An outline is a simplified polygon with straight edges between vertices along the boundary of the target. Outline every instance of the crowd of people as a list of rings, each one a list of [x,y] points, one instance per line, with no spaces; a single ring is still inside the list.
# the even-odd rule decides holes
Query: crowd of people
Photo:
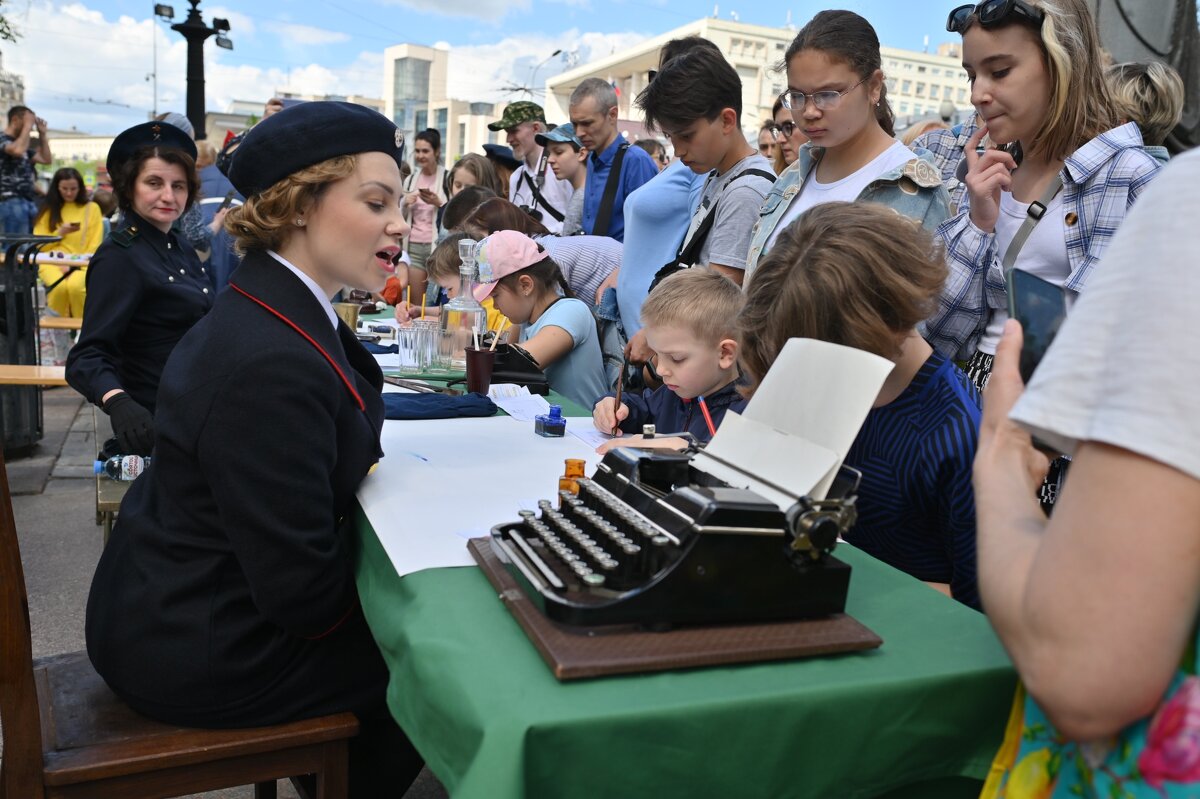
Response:
[[[620,132],[617,93],[603,79],[582,80],[557,126],[535,102],[512,102],[489,127],[507,140],[446,164],[438,130],[419,131],[411,142],[380,114],[343,103],[309,103],[273,113],[217,153],[172,114],[122,133],[108,158],[113,198],[89,197],[78,171],[58,170],[40,210],[27,190],[34,163],[49,162],[44,122],[16,107],[0,140],[0,221],[61,237],[60,250],[94,254],[88,270],[45,268],[49,309],[84,321],[67,363],[68,381],[112,418],[111,452],[155,454],[154,468],[133,485],[100,566],[88,611],[88,648],[101,675],[136,709],[174,723],[242,726],[350,708],[371,722],[368,738],[408,754],[381,763],[364,744],[355,788],[411,778],[417,759],[383,709],[384,671],[358,608],[339,522],[380,449],[380,369],[333,314],[329,301],[346,288],[372,291],[393,305],[400,325],[437,311],[459,291],[460,243],[480,241],[474,296],[487,309],[489,329],[526,353],[555,391],[586,407],[611,446],[688,447],[685,438],[638,436],[644,424],[705,444],[728,412],[742,410],[789,338],[813,338],[871,352],[894,364],[845,461],[863,472],[850,543],[988,616],[1023,680],[986,795],[996,796],[1033,778],[1046,796],[1190,796],[1200,775],[1193,759],[1161,753],[1200,734],[1195,708],[1200,595],[1200,413],[1180,370],[1193,342],[1181,317],[1200,297],[1194,259],[1200,153],[1171,158],[1162,144],[1183,113],[1183,83],[1169,66],[1109,63],[1086,0],[990,0],[953,9],[946,28],[959,36],[976,115],[955,127],[924,121],[897,137],[875,28],[853,11],[820,11],[798,31],[783,58],[787,87],[751,142],[737,73],[714,43],[698,36],[668,41],[635,106],[661,138],[630,142]],[[1061,292],[1071,313],[1026,390],[1018,370],[1023,331],[1009,313],[1012,270],[1034,275]],[[261,496],[303,496],[289,508],[261,507]],[[285,450],[300,435],[311,444],[302,463]],[[121,221],[108,233],[104,201],[118,205]],[[798,391],[821,375],[793,375]]]

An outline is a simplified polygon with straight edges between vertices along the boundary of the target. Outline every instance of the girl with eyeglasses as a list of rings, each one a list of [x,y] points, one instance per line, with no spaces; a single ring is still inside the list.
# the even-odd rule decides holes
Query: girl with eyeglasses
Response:
[[[782,96],[776,99],[772,111],[774,126],[773,130],[777,145],[773,164],[776,174],[782,174],[785,169],[797,160],[799,149],[808,139],[792,117],[792,112],[783,106]]]
[[[926,322],[926,339],[944,355],[967,361],[967,372],[981,389],[985,386],[1007,316],[1006,273],[1018,267],[1064,288],[1072,298],[1080,293],[1135,199],[1160,168],[1146,151],[1136,123],[1122,124],[1105,77],[1098,31],[1085,0],[988,0],[980,4],[959,6],[950,13],[946,28],[963,36],[963,64],[971,84],[973,103],[983,123],[963,148],[966,191],[956,215],[937,230],[945,243],[951,273],[937,314]],[[1012,244],[1023,226],[1034,225],[1022,243]],[[1044,207],[1039,221],[1026,223]]]
[[[948,197],[936,168],[895,139],[892,112],[887,99],[877,34],[868,21],[851,11],[822,11],[800,30],[784,55],[788,85],[778,104],[809,142],[799,148],[797,160],[781,174],[764,200],[749,249],[745,277],[749,279],[761,257],[773,246],[780,231],[810,207],[833,201],[867,201],[885,204],[934,230],[948,215]]]

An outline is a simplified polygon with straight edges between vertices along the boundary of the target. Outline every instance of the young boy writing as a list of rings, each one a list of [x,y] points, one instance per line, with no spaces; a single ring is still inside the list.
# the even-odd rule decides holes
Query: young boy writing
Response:
[[[657,434],[688,432],[701,441],[708,441],[716,428],[728,409],[741,410],[746,403],[738,392],[737,343],[734,335],[736,319],[742,304],[742,293],[732,281],[709,269],[698,268],[681,271],[663,280],[650,294],[642,308],[641,319],[649,347],[656,353],[652,361],[663,384],[657,388],[622,395],[619,404],[615,396],[606,396],[594,405],[593,424],[603,432],[641,433],[644,424],[655,424]],[[644,446],[648,443],[639,436],[627,439],[617,438],[601,447],[602,452],[616,446]],[[656,439],[656,443],[681,448],[687,445],[679,438]]]

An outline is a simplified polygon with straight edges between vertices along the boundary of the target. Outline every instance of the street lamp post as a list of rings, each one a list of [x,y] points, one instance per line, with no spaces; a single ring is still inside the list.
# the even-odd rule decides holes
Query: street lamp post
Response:
[[[152,36],[153,70],[149,77],[153,79],[153,105],[152,116],[158,116],[157,101],[157,23],[152,26]],[[156,18],[166,21],[172,21],[174,16],[174,11],[173,7],[163,4],[155,4],[154,9],[154,13]]]
[[[205,24],[198,9],[200,0],[189,0],[191,8],[184,22],[172,25],[172,29],[183,35],[188,44],[186,114],[196,132],[196,139],[205,139],[205,87],[203,45],[206,39],[211,36],[217,35],[217,44],[225,49],[232,49],[232,43],[225,34],[230,30],[228,21],[224,19],[214,18],[212,28]]]
[[[543,66],[555,57],[559,55],[563,52],[561,49],[556,49],[552,54],[532,68],[531,75],[529,82],[529,90],[531,97],[532,97],[536,88],[535,85],[536,72]]]

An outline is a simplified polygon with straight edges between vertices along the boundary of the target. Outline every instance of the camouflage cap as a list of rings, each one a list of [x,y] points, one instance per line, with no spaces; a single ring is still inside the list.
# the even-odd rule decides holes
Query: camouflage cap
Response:
[[[507,106],[501,119],[487,125],[488,129],[492,131],[499,131],[514,127],[522,123],[538,121],[545,123],[544,109],[539,105],[530,101],[516,101]]]

